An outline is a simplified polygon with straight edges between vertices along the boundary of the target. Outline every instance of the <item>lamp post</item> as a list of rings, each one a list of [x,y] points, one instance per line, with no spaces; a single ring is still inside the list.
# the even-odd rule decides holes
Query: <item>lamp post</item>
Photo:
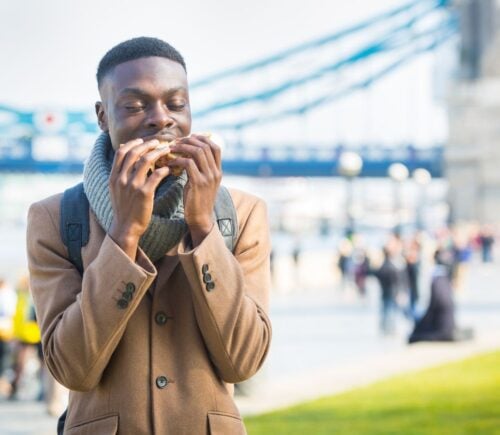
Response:
[[[394,229],[394,233],[399,236],[401,234],[402,226],[402,205],[401,198],[402,194],[401,190],[403,182],[408,178],[409,174],[408,168],[402,163],[394,163],[389,166],[388,170],[388,174],[393,181],[394,187],[394,206],[396,218],[396,223]]]
[[[338,169],[339,167],[339,174],[345,178],[346,182],[346,200],[345,204],[346,210],[346,218],[345,237],[351,239],[355,231],[355,221],[353,213],[353,184],[354,178],[360,174],[363,164],[362,158],[356,152],[346,151],[339,156]]]
[[[416,210],[416,228],[420,231],[425,229],[424,218],[424,211],[426,200],[427,186],[431,183],[432,177],[429,171],[423,168],[418,168],[413,171],[413,178],[419,188]]]

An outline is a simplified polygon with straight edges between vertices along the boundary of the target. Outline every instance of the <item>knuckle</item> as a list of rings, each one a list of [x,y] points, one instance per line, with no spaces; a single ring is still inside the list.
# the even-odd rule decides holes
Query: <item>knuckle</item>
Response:
[[[140,149],[139,151],[136,147],[135,149],[133,149],[129,152],[130,156],[134,158],[136,160],[140,158]]]
[[[144,185],[140,187],[137,191],[141,198],[143,199],[147,198],[149,194],[149,189],[147,188],[148,187]]]

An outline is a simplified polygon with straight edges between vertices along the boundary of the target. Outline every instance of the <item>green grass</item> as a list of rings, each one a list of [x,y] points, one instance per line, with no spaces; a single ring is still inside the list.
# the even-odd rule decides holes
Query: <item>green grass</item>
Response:
[[[249,435],[315,435],[400,434],[404,435],[421,434],[443,435],[478,434],[500,434],[500,352],[497,351],[455,363],[400,376],[349,392],[305,403],[287,409],[244,419]]]

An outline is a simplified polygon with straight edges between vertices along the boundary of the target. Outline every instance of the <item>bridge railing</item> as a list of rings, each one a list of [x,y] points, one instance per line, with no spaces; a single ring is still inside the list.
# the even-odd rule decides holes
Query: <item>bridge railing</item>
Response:
[[[418,148],[412,145],[390,146],[377,145],[347,146],[342,144],[332,145],[307,145],[274,146],[268,145],[227,146],[223,154],[223,168],[225,173],[229,174],[255,176],[339,176],[338,159],[342,152],[347,150],[357,152],[363,160],[363,169],[360,176],[382,177],[387,176],[387,170],[391,163],[401,162],[411,170],[421,167],[427,169],[435,177],[442,176],[443,146],[439,145],[427,148]],[[84,160],[89,153],[94,137],[78,135],[73,137],[56,136],[8,138],[0,137],[0,172],[78,173],[82,172]]]

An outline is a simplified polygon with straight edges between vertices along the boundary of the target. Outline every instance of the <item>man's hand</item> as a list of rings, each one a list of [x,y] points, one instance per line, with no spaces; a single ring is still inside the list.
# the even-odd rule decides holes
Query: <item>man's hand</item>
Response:
[[[189,179],[184,190],[184,211],[186,224],[188,225],[194,247],[198,246],[213,228],[213,210],[218,189],[222,178],[221,161],[221,149],[206,136],[194,134],[188,137],[177,139],[175,145],[171,146],[171,151],[182,154],[183,156],[169,162],[169,166],[178,166],[186,170]]]
[[[155,190],[159,184],[169,173],[170,169],[166,167],[155,169],[148,175],[149,171],[153,168],[156,160],[170,151],[168,147],[159,147],[159,140],[151,140],[135,139],[120,146],[115,155],[109,181],[110,193],[114,216],[109,235],[123,250],[131,259],[135,261],[140,237],[146,230],[152,215]]]

